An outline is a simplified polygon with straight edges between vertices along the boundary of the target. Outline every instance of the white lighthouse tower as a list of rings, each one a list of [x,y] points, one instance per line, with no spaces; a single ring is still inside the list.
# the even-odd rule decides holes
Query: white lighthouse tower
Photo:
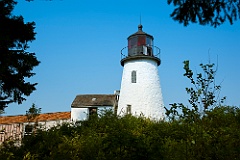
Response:
[[[117,111],[119,115],[130,114],[137,116],[142,115],[151,119],[159,120],[164,118],[164,108],[162,95],[161,91],[160,82],[158,71],[158,67],[161,63],[160,56],[160,49],[153,45],[153,36],[150,35],[142,31],[142,27],[141,23],[138,27],[138,31],[128,37],[128,46],[122,49],[121,54],[122,55],[121,64],[124,67],[123,72],[120,92]],[[125,55],[124,51],[128,52]]]

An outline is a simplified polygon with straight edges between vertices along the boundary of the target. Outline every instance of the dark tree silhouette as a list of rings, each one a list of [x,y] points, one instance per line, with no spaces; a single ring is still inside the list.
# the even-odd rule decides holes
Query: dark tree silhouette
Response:
[[[232,23],[233,25],[233,21],[240,19],[240,0],[168,0],[168,5],[173,4],[175,8],[171,15],[170,15],[174,20],[184,24],[184,26],[188,26],[190,22],[194,23],[198,23],[201,25],[210,25],[214,27],[220,26],[222,24],[226,21],[229,21],[231,25]]]
[[[29,49],[28,42],[35,40],[35,34],[34,29],[35,23],[33,22],[24,23],[24,20],[22,16],[15,16],[11,14],[12,11],[16,2],[13,0],[1,0],[0,3],[0,110],[3,110],[10,103],[16,102],[20,104],[25,100],[26,100],[25,96],[29,96],[36,88],[35,87],[36,83],[32,84],[30,82],[26,82],[26,78],[32,77],[35,73],[32,72],[33,68],[40,63],[37,59],[34,53],[25,52],[28,47]]]

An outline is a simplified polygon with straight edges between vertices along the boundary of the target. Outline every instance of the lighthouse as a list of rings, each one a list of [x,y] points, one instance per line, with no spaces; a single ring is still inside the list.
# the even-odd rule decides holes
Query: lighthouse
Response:
[[[161,63],[160,54],[160,49],[153,45],[153,36],[142,31],[143,26],[140,24],[138,27],[138,31],[127,38],[128,42],[128,46],[121,50],[121,64],[123,67],[122,79],[117,111],[118,115],[131,114],[135,116],[143,116],[155,120],[159,120],[164,118],[164,107],[161,89],[159,76],[158,67]]]

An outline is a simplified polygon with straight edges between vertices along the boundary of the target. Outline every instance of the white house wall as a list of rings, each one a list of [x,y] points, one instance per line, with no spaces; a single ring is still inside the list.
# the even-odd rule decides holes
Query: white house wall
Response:
[[[23,135],[23,124],[21,123],[15,123],[13,124],[4,124],[0,125],[0,144],[6,140],[10,138],[12,138],[14,140],[18,140],[22,139]]]
[[[89,112],[88,108],[71,108],[71,120],[75,122],[75,121],[79,121],[86,120],[88,117]]]
[[[40,129],[47,130],[55,126],[61,125],[61,124],[65,123],[69,123],[72,121],[69,119],[65,119],[63,120],[59,120],[43,121],[37,122],[37,125],[36,127]],[[36,122],[28,122],[24,123],[24,129],[26,125],[33,125],[33,127],[36,123]]]
[[[103,106],[99,107],[98,106],[97,111],[98,115],[101,115],[105,113],[105,111],[112,110],[110,111],[114,111],[114,108],[113,107],[105,106],[101,107]]]
[[[90,106],[86,106],[86,108],[71,108],[71,120],[75,122],[78,121],[87,120],[88,118],[89,112],[89,108],[91,108]],[[113,110],[113,109],[112,105],[111,107],[107,106],[101,106],[99,107],[98,105],[97,110],[98,115],[102,115],[100,114],[104,112],[104,110]]]
[[[34,125],[37,124],[36,128],[39,129],[47,130],[51,128],[52,127],[63,124],[64,123],[70,123],[70,119],[63,119],[59,120],[45,121],[36,122],[38,123],[34,122],[17,123],[9,124],[1,124],[0,127],[0,144],[6,140],[7,140],[10,138],[13,140],[20,140],[15,143],[20,143],[20,141],[24,136],[25,134],[25,127],[28,125],[36,126]]]

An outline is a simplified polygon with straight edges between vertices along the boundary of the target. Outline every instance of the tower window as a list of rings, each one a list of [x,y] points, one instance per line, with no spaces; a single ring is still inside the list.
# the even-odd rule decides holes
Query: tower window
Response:
[[[131,105],[127,105],[126,109],[126,113],[129,114],[131,114]]]
[[[131,76],[131,81],[132,83],[136,83],[136,77],[137,79],[136,75],[136,71],[132,71]]]

